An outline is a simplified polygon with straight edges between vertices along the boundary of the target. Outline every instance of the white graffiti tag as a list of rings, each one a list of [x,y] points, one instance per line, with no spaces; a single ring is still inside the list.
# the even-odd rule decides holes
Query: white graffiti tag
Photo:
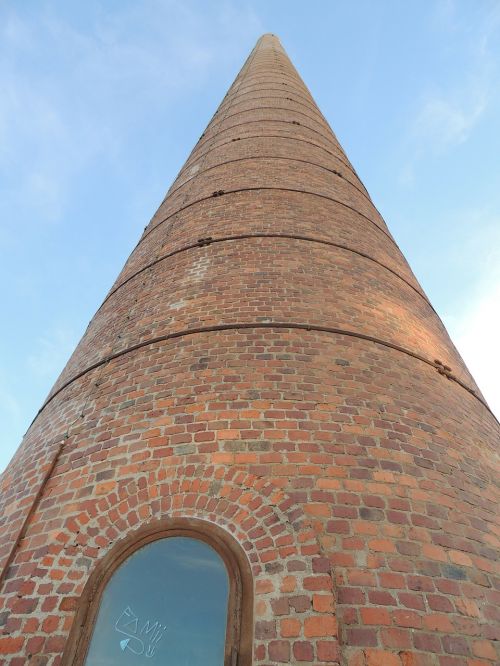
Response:
[[[148,619],[142,622],[129,606],[127,606],[116,621],[115,626],[116,631],[126,636],[126,638],[120,640],[119,644],[122,651],[129,651],[136,655],[143,655],[148,658],[152,658],[158,645],[166,630],[166,626],[157,621],[153,622]]]

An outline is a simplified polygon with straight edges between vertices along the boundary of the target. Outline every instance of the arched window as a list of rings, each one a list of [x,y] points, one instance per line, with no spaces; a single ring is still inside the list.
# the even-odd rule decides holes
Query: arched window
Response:
[[[120,545],[107,556],[87,585],[63,660],[63,664],[78,664],[82,666],[219,666],[243,666],[251,663],[251,579],[248,563],[238,544],[216,526],[196,520],[184,521],[178,520],[167,529],[149,530],[141,537]]]

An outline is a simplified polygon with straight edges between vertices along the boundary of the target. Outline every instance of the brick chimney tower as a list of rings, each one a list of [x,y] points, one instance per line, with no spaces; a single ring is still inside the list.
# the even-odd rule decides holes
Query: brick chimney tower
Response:
[[[261,37],[149,225],[38,414],[1,481],[0,586],[0,663],[9,665],[168,666],[332,665],[365,666],[492,666],[498,662],[499,577],[494,561],[500,538],[493,466],[499,426],[349,161],[275,35]]]

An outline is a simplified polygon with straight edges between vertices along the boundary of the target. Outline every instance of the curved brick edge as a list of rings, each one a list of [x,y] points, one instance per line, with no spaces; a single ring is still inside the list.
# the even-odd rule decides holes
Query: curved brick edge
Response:
[[[24,572],[38,575],[36,584],[27,574],[10,580],[6,590],[11,595],[5,606],[10,614],[8,624],[9,636],[0,639],[0,654],[10,655],[9,665],[18,666],[35,656],[38,664],[59,664],[82,592],[98,561],[107,554],[117,540],[128,538],[140,527],[167,518],[196,518],[219,526],[231,534],[245,550],[253,572],[255,597],[254,612],[255,619],[254,664],[296,663],[313,664],[339,664],[339,654],[331,562],[322,554],[315,532],[299,507],[273,480],[222,466],[205,466],[188,463],[120,481],[117,488],[115,482],[103,482],[96,487],[97,496],[81,503],[73,514],[68,516],[63,529],[55,531],[51,544],[41,548]],[[38,598],[19,596],[35,592],[35,584],[38,591],[52,589],[52,594],[46,594],[40,614],[33,613]]]

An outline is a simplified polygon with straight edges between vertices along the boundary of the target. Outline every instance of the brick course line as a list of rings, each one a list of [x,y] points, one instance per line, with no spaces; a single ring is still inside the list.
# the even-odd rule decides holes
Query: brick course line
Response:
[[[279,78],[283,78],[287,79],[289,85],[293,85],[295,87],[300,90],[307,90],[304,84],[300,82],[300,81],[296,75],[284,74],[280,72]],[[247,78],[249,79],[261,79],[267,77],[267,79],[271,81],[275,81],[275,79],[270,77],[269,74],[263,73],[257,71]]]
[[[244,113],[248,113],[254,111],[267,110],[286,111],[300,115],[301,115],[315,122],[319,122],[309,115],[297,110],[291,109],[287,109],[286,107],[268,106],[262,106],[258,107],[253,107],[225,116],[227,117],[222,118],[216,122],[210,124],[210,128],[216,128],[225,121],[231,118]]]
[[[298,87],[295,83],[295,80],[293,86],[287,82],[285,83],[274,79],[263,82],[264,86],[266,83],[275,84],[282,87],[276,89],[291,88],[296,91],[300,91],[300,94],[303,99],[311,103],[315,108],[319,108],[308,90],[305,86]],[[241,88],[244,90],[261,86],[262,82],[250,82]]]
[[[308,109],[310,108],[310,105],[307,105],[294,99],[283,96],[265,95],[261,95],[263,96],[251,97],[248,100],[270,99],[275,99],[288,101],[292,101],[296,104]],[[250,93],[240,93],[238,96],[239,99],[241,99]],[[316,114],[323,122],[325,120],[322,115]],[[220,108],[221,110],[225,107],[222,104]],[[244,103],[243,99],[242,101],[238,103]],[[258,107],[261,108],[269,108],[267,107]],[[282,108],[280,107],[272,107],[275,108]]]
[[[257,84],[247,86],[242,86],[241,90],[248,89],[252,89],[247,92],[239,92],[239,96],[243,97],[252,92],[265,91],[285,91],[285,89],[281,87],[281,88],[272,87],[270,88],[262,88]],[[297,92],[294,87],[293,92],[290,92],[287,88],[286,92],[290,94],[294,94],[301,99],[307,102],[312,102],[307,97]],[[315,103],[310,104],[313,109],[317,110],[320,115],[324,120],[324,117],[319,108]],[[222,100],[221,107],[231,98],[227,97],[229,98]]]
[[[245,90],[252,88],[259,88],[263,85],[269,84],[273,85],[272,90],[293,90],[305,100],[320,111],[318,106],[310,95],[309,91],[305,88],[299,88],[295,85],[293,85],[272,79],[271,81],[264,81],[260,82],[249,83],[241,88],[242,93],[245,94]],[[275,88],[273,84],[279,85],[281,88]],[[235,93],[231,93],[232,96]]]
[[[313,331],[347,336],[372,342],[397,351],[416,359],[439,371],[441,366],[419,354],[403,347],[376,337],[350,330],[333,327],[328,327],[295,322],[266,322],[225,324],[187,329],[149,339],[108,355],[99,361],[92,364],[69,379],[47,399],[35,416],[32,424],[48,404],[60,393],[72,383],[92,371],[118,358],[147,346],[187,336],[204,333],[233,330],[264,329],[283,329]],[[449,372],[445,378],[458,384],[482,404],[498,423],[497,419],[485,401],[471,388]]]
[[[300,137],[266,134],[268,135],[255,135],[240,137],[223,142],[213,146],[199,157],[194,157],[194,150],[179,173],[176,179],[177,180],[180,174],[186,170],[191,164],[204,156],[208,153],[230,143],[234,142],[235,140],[242,141],[255,138],[275,138],[287,140],[291,140],[303,142],[322,150],[342,163],[346,168],[350,169],[363,186],[360,179],[353,166],[347,161],[346,161],[340,156],[321,145]],[[368,194],[366,188],[364,188],[367,194]],[[166,199],[168,195],[164,198]]]
[[[284,123],[297,126],[293,121],[278,119],[260,119],[258,120],[246,121],[242,123],[238,123],[223,129],[216,133],[214,136],[218,136],[225,132],[226,132],[235,128],[250,124],[259,124],[272,122],[277,123]],[[328,145],[333,145],[339,149],[339,145],[334,136],[329,137],[324,135],[320,132],[303,124],[299,124],[298,126],[318,135],[327,142]],[[197,144],[196,149],[208,143],[212,137],[208,137],[207,140]],[[341,149],[341,153],[345,155],[345,154]],[[275,110],[276,110],[276,107],[271,107]]]
[[[360,183],[369,199],[372,204],[376,208],[366,188],[361,181],[355,169],[351,164],[346,162],[340,157],[319,144],[314,143],[305,139],[292,136],[272,135],[252,135],[238,138],[237,141],[244,141],[259,138],[270,138],[287,140],[301,142],[308,144],[322,150],[329,155],[343,164],[346,168],[350,169]],[[195,162],[203,157],[207,153],[203,153],[202,155],[194,159],[190,162],[191,157],[188,159],[176,178],[177,181],[179,177],[193,162]],[[235,139],[231,139],[211,147],[208,152],[218,149],[235,141]],[[168,193],[163,200],[164,202],[168,197]]]
[[[323,194],[302,190],[292,188],[278,187],[264,187],[240,188],[233,190],[228,190],[224,192],[223,196],[246,191],[283,191],[294,192],[319,197],[331,201],[351,210],[359,215],[371,223],[387,236],[395,246],[399,249],[393,238],[379,225],[373,220],[351,206],[345,203]],[[190,207],[199,203],[213,198],[213,195],[210,195],[194,201],[178,209],[166,217],[157,224],[144,232],[136,247],[151,233],[159,226],[178,213]]]
[[[171,196],[193,180],[213,169],[229,164],[247,160],[274,159],[279,160],[279,159],[307,164],[324,170],[342,179],[353,187],[373,205],[371,199],[366,195],[364,191],[359,188],[352,182],[341,174],[338,173],[334,170],[311,161],[301,159],[282,156],[270,155],[259,155],[255,156],[247,156],[212,165],[203,170],[198,171],[191,177],[187,179],[176,188],[172,190],[167,195]]]
[[[305,86],[298,88],[294,85],[286,83],[279,82],[281,87],[279,88],[264,88],[258,83],[256,83],[242,87],[238,94],[241,98],[248,93],[242,91],[250,88],[258,90],[273,90],[291,91],[306,102],[308,102],[310,107],[315,110],[326,124],[333,134],[333,130],[328,121],[312,97],[311,94]],[[299,91],[304,91],[307,95],[302,95]],[[275,81],[271,79],[270,83],[275,83]],[[224,99],[221,106],[225,103]],[[236,93],[232,94],[236,96]]]
[[[264,79],[259,75],[253,75],[248,78],[255,80],[248,80],[247,85],[243,88],[247,88],[272,84],[270,85],[276,84],[281,85],[282,89],[287,89],[292,90],[303,93],[305,92],[304,99],[307,99],[308,90],[303,86],[297,85],[296,79],[290,79],[285,83],[276,80],[276,78],[271,78],[267,77]]]
[[[256,61],[254,65],[254,68],[248,79],[253,79],[257,78],[259,79],[266,78],[268,79],[272,77],[272,82],[282,85],[293,85],[293,87],[305,93],[305,99],[310,99],[315,106],[317,105],[312,98],[310,92],[302,81],[300,81],[298,76],[291,76],[287,73],[286,77],[287,81],[276,81],[276,74],[270,74],[269,72],[263,71],[263,66]],[[246,87],[257,85],[259,84],[250,82],[252,81],[247,81]],[[280,71],[279,78],[284,79],[285,77],[282,76]],[[306,96],[309,95],[309,98]]]
[[[115,294],[119,289],[146,270],[159,263],[171,257],[192,249],[203,247],[217,243],[256,238],[281,238],[297,240],[316,243],[343,249],[356,254],[362,257],[372,261],[393,274],[404,282],[420,296],[421,296],[434,312],[436,312],[424,293],[419,290],[401,275],[383,263],[367,254],[343,244],[336,243],[332,241],[294,234],[264,233],[256,233],[254,234],[245,234],[213,238],[209,242],[201,243],[196,242],[179,248],[160,257],[149,263],[128,277],[118,285],[106,296],[98,310],[99,311],[109,298]]]

